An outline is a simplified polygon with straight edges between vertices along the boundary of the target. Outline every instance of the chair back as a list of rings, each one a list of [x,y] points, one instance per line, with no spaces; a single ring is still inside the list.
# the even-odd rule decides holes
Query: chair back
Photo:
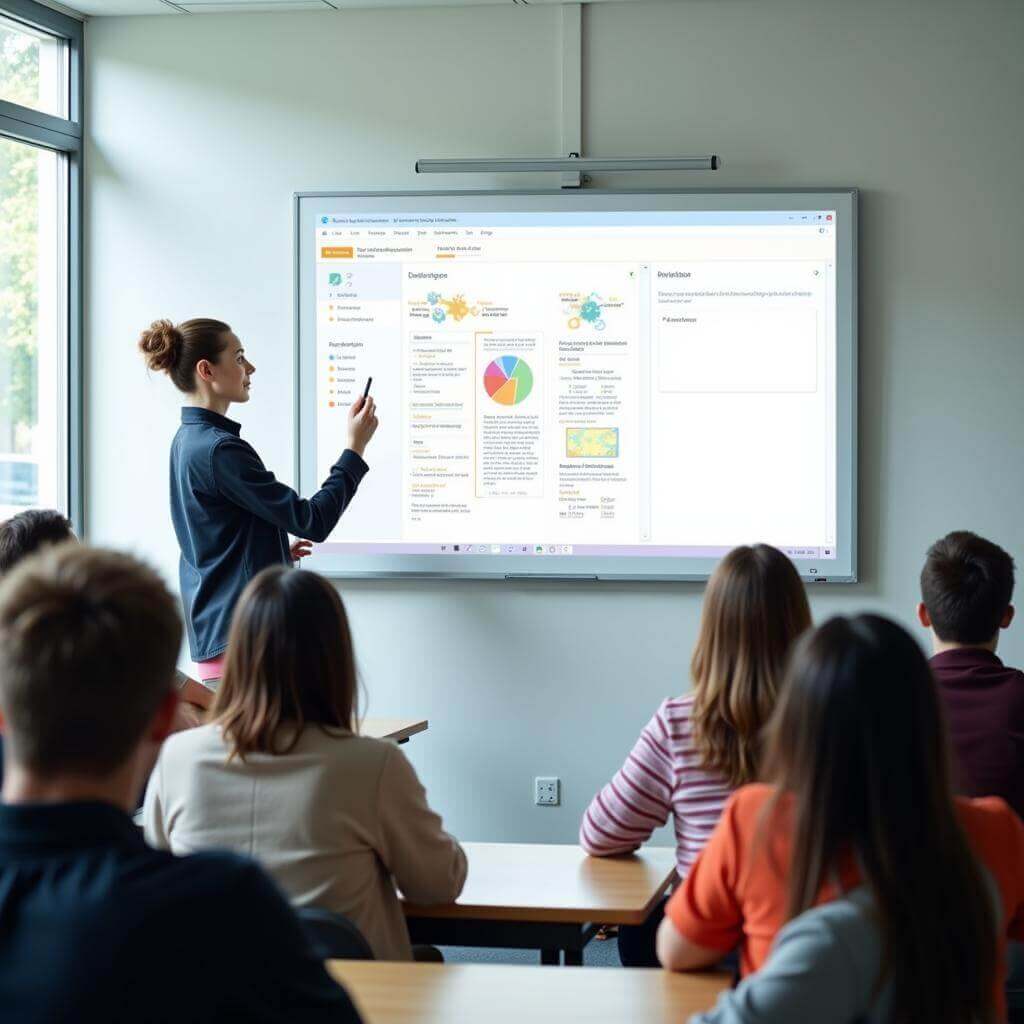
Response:
[[[354,923],[343,915],[326,909],[314,907],[297,908],[297,913],[304,930],[318,957],[325,960],[332,959],[373,960],[374,956],[371,947]]]

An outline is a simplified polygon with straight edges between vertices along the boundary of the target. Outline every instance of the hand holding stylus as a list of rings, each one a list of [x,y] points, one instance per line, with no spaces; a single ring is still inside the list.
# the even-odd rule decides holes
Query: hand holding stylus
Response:
[[[375,400],[365,392],[364,395],[356,399],[349,411],[348,420],[349,448],[362,457],[366,447],[378,427]],[[367,391],[369,387],[368,380]]]

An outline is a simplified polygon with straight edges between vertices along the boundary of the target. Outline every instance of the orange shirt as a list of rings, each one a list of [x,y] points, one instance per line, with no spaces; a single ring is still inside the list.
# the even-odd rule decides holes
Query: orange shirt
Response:
[[[666,913],[682,936],[698,946],[726,952],[739,946],[742,974],[752,973],[764,964],[775,936],[784,925],[787,898],[790,837],[782,809],[781,826],[758,835],[762,810],[775,791],[771,786],[756,784],[740,788],[730,799],[709,842],[667,905]],[[997,975],[999,1007],[1003,1006],[1006,937],[1024,941],[1024,825],[1000,798],[965,799],[956,798],[957,812],[976,856],[991,874],[1001,896],[1004,928],[999,940]],[[829,902],[842,890],[856,887],[860,880],[856,865],[850,862],[839,871],[838,885],[823,886],[818,903]]]

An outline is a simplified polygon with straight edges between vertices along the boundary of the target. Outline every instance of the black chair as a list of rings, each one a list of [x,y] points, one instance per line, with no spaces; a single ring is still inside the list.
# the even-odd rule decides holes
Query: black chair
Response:
[[[314,907],[296,908],[302,926],[317,956],[322,959],[373,960],[374,956],[369,944],[355,925],[345,916],[325,909]]]

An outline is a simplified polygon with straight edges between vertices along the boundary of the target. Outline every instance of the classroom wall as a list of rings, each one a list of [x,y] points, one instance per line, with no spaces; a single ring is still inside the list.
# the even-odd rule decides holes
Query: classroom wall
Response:
[[[1002,542],[1024,563],[1024,488],[1018,452],[1024,429],[1024,314],[1019,261],[1024,215],[1019,189],[1024,143],[1019,127],[1024,6],[1012,1],[871,0],[695,0],[681,3],[601,5],[585,9],[585,147],[594,156],[719,152],[726,160],[720,172],[618,180],[619,184],[743,187],[845,185],[861,187],[860,585],[814,590],[815,616],[857,609],[883,610],[912,625],[917,575],[926,543],[948,529],[970,526]],[[156,316],[218,315],[236,327],[257,366],[252,403],[238,413],[247,435],[282,478],[293,479],[290,195],[295,189],[371,185],[419,186],[410,171],[416,156],[545,154],[559,149],[559,13],[555,8],[508,8],[99,19],[87,23],[87,529],[92,539],[141,551],[174,579],[177,553],[167,510],[167,449],[179,413],[168,381],[148,378],[133,348],[138,330]],[[615,768],[661,697],[684,690],[702,594],[699,585],[553,585],[389,582],[340,584],[352,618],[371,714],[426,714],[431,730],[406,748],[451,828],[469,840],[574,841],[581,808]],[[561,808],[533,807],[532,777],[554,774],[564,781]],[[1006,656],[1024,663],[1024,624],[1006,638]]]

